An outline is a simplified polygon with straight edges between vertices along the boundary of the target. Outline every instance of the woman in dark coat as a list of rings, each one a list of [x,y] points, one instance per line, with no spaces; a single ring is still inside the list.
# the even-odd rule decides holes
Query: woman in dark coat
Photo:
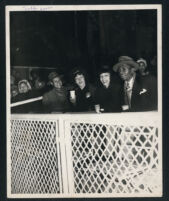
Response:
[[[70,96],[70,100],[71,102],[74,106],[74,111],[81,112],[87,111],[91,111],[94,110],[94,93],[95,89],[94,86],[93,86],[87,82],[86,76],[85,72],[81,69],[75,69],[73,73],[73,79],[75,83],[76,87],[75,88],[75,95],[74,97]]]
[[[112,76],[108,66],[103,66],[99,71],[99,85],[96,90],[95,95],[95,109],[97,113],[106,112],[119,112],[121,111],[120,96],[120,79],[116,76]]]

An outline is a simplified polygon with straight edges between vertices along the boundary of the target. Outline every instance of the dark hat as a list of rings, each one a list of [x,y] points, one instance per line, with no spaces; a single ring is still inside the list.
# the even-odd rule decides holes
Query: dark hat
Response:
[[[111,71],[108,65],[105,65],[101,66],[101,67],[98,71],[98,73],[99,75],[103,73],[111,73]]]
[[[136,70],[140,69],[139,68],[138,62],[137,64],[131,57],[125,56],[120,56],[119,58],[119,62],[113,66],[113,69],[116,73],[118,70],[118,69],[124,65],[127,65],[135,69]]]
[[[48,76],[48,78],[51,82],[55,77],[59,77],[62,78],[62,75],[59,75],[59,74],[55,72],[51,72]]]

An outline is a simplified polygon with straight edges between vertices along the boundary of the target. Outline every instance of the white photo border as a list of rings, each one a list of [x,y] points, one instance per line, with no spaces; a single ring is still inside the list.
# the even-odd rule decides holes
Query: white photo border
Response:
[[[11,115],[10,108],[10,49],[10,12],[25,11],[25,12],[34,11],[34,12],[39,11],[84,11],[91,10],[89,11],[108,10],[142,10],[157,9],[157,55],[158,67],[157,71],[158,79],[157,78],[158,84],[158,107],[159,129],[161,144],[160,142],[159,153],[161,157],[161,161],[159,162],[161,167],[161,180],[162,178],[162,4],[149,4],[129,5],[124,5],[28,5],[6,6],[6,93],[6,112],[7,116],[6,122],[7,134],[6,132],[7,146],[7,197],[10,198],[56,198],[67,197],[71,198],[90,197],[112,197],[112,194],[108,195],[100,194],[75,194],[71,195],[59,194],[11,194],[11,164],[10,151],[11,153],[10,144],[11,139],[10,134],[10,119]],[[125,196],[121,194],[114,196],[115,197],[140,197],[140,194],[127,194],[126,192]],[[108,114],[101,114],[101,118],[106,118],[111,119],[111,114],[107,115]],[[89,114],[85,115],[85,119],[89,118],[91,119],[96,117]],[[160,197],[162,196],[162,191],[161,194],[154,195],[150,195],[150,197],[155,197],[155,196]],[[141,195],[141,197],[145,197],[145,195]],[[135,116],[137,115],[132,114]],[[162,186],[162,180],[161,183]],[[139,119],[139,114],[138,117]]]

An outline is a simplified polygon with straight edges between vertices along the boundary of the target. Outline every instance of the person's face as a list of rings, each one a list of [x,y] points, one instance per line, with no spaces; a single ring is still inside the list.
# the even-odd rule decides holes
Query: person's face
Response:
[[[12,95],[11,93],[12,97],[16,97],[14,96],[18,95],[18,91],[15,89],[13,90],[12,91]]]
[[[144,72],[146,67],[144,63],[142,62],[140,62],[139,65],[139,70],[140,72]]]
[[[129,66],[126,64],[125,64],[119,68],[118,72],[121,79],[125,81],[129,81],[132,77],[134,73],[134,69]]]
[[[10,84],[13,85],[15,84],[15,78],[16,77],[12,76],[10,78]]]
[[[45,82],[37,80],[35,80],[35,87],[36,89],[40,89],[44,87],[45,86]]]
[[[110,73],[108,72],[104,72],[106,73],[101,73],[100,76],[100,80],[104,87],[105,85],[106,89],[110,84]]]
[[[39,76],[35,73],[33,73],[32,76],[33,80],[36,80],[38,77]]]
[[[76,75],[75,79],[75,83],[81,88],[83,88],[85,85],[85,80],[84,75],[80,74]]]
[[[60,89],[62,86],[62,82],[60,78],[59,77],[55,77],[55,79],[54,77],[52,82],[54,87],[58,89]]]
[[[28,87],[25,83],[21,83],[20,88],[20,93],[27,93],[28,91]]]

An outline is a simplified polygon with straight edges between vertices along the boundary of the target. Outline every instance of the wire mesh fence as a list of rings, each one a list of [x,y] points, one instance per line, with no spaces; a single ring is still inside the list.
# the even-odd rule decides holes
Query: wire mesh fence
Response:
[[[10,160],[11,164],[10,171],[10,184],[11,194],[33,194],[72,195],[76,196],[81,195],[101,195],[105,194],[114,196],[117,195],[125,196],[127,194],[131,195],[134,193],[148,195],[158,192],[161,192],[162,188],[161,182],[159,129],[157,125],[149,123],[146,125],[142,122],[136,124],[128,123],[124,123],[112,120],[106,123],[96,119],[92,121],[67,117],[63,115],[59,118],[52,116],[42,119],[40,115],[33,119],[31,117],[26,119],[21,115],[12,115],[11,123],[10,152]]]
[[[147,192],[151,193],[160,189],[158,178],[154,175],[157,175],[158,167],[158,162],[157,158],[158,154],[158,129],[153,127],[139,126],[138,127],[118,125],[96,124],[71,123],[72,148],[73,160],[73,168],[75,189],[75,193],[138,193]]]
[[[58,159],[56,135],[56,130],[57,122],[51,121],[42,121],[38,120],[34,121],[30,120],[12,120],[11,123],[11,185],[11,193],[59,193],[60,191],[59,181],[58,166]]]

